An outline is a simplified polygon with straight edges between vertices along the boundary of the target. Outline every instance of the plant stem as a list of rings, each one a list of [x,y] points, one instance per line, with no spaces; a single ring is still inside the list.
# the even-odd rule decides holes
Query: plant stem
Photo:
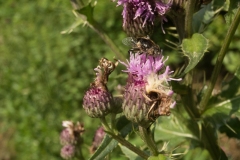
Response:
[[[192,22],[194,10],[195,10],[196,0],[189,0],[188,2],[187,0],[186,10],[185,25],[185,38],[190,38],[192,34]]]
[[[218,75],[219,75],[222,63],[225,56],[227,50],[233,37],[236,30],[239,25],[240,19],[240,7],[238,7],[235,17],[233,21],[230,26],[226,36],[223,42],[221,49],[217,58],[216,64],[214,68],[213,73],[211,78],[210,83],[206,92],[203,96],[203,97],[199,105],[199,108],[201,112],[204,112],[206,108],[206,106],[209,100],[213,89],[216,83]]]
[[[75,147],[79,149],[76,151],[75,157],[79,160],[85,160],[84,156],[83,158],[82,149],[82,144],[79,145]]]
[[[107,133],[112,136],[112,138],[116,140],[121,144],[126,147],[130,150],[132,151],[144,159],[146,159],[147,160],[149,156],[141,150],[137,148],[129,142],[122,137],[118,135],[115,135],[112,131],[108,124],[107,123],[106,119],[105,118],[105,117],[101,118],[100,117],[103,127],[104,125],[104,128],[106,132]]]
[[[148,147],[150,149],[151,153],[153,156],[157,156],[158,154],[158,150],[152,135],[151,132],[150,128],[149,130],[143,127],[139,126],[139,132],[141,137]]]

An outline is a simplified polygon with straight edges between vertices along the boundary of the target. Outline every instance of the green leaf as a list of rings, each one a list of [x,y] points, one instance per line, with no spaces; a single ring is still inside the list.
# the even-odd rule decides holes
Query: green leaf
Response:
[[[177,113],[172,112],[174,113],[170,115],[172,116],[166,117],[159,117],[158,119],[158,123],[161,123],[156,125],[154,134],[155,136],[155,140],[158,141],[164,140],[171,141],[173,140],[173,144],[177,145],[183,141],[183,139],[189,138],[190,139],[198,140],[198,138],[197,137],[193,135],[186,124],[191,123],[191,121],[189,121],[186,119],[175,114],[179,114],[179,113],[175,112]],[[181,125],[181,124],[185,124],[186,125]],[[192,125],[193,127],[193,124]],[[162,136],[159,136],[160,135]]]
[[[224,98],[226,99],[231,98],[238,94],[240,94],[240,68],[238,68],[234,75],[233,79],[230,82],[223,84],[222,91],[219,95],[219,97]]]
[[[185,56],[187,56],[189,60],[189,64],[188,65],[185,69],[183,73],[185,74],[195,67],[201,59],[206,51],[207,51],[208,45],[208,40],[201,34],[196,33],[195,35],[194,33],[191,39],[184,39],[182,43],[182,50]]]
[[[118,142],[106,134],[106,135],[103,140],[101,144],[97,150],[92,156],[89,160],[100,160],[104,159],[104,157],[110,153],[118,144]]]
[[[183,160],[204,160],[211,159],[211,158],[207,150],[199,148],[194,148],[196,149],[191,150],[184,156]]]
[[[216,15],[227,6],[228,3],[223,0],[213,0],[212,2],[206,5],[202,5],[204,6],[197,12],[193,15],[193,32],[196,33],[202,33],[206,28],[213,20]]]
[[[239,1],[234,0],[230,0],[230,5],[229,6],[228,13],[224,15],[224,17],[226,21],[227,25],[230,25],[234,18],[238,7],[239,7]]]
[[[152,156],[147,159],[149,160],[165,160],[169,159],[165,156],[161,154],[160,154],[156,157],[157,156]]]
[[[90,2],[89,4],[80,9],[76,10],[73,11],[73,12],[76,16],[77,17],[75,22],[69,27],[60,33],[63,34],[70,33],[77,27],[82,24],[83,24],[83,25],[87,23],[91,24],[95,23],[93,16],[94,6],[90,5],[92,4]]]
[[[142,160],[144,159],[138,156],[140,155],[138,155],[127,148],[127,147],[120,145],[120,147],[125,156],[130,160]]]
[[[226,122],[226,124],[220,127],[219,130],[222,133],[226,133],[226,134],[229,138],[233,138],[232,137],[240,139],[240,128],[239,126],[240,122],[239,118],[231,118],[230,120]]]
[[[214,124],[218,124],[223,125],[227,119],[228,120],[229,120],[231,115],[233,114],[239,117],[240,117],[240,72],[240,68],[238,68],[235,73],[233,78],[227,83],[223,83],[222,90],[222,92],[215,97],[212,98],[212,101],[217,100],[218,100],[218,103],[213,105],[209,106],[210,109],[206,110],[203,115],[203,117],[209,121],[213,122]],[[219,102],[219,100],[220,99],[223,101]]]
[[[89,160],[101,160],[113,150],[118,144],[118,142],[111,137],[106,134],[106,135],[103,141],[97,150],[92,156]],[[127,120],[125,116],[121,116],[121,117],[117,119],[116,128],[119,132],[122,137],[126,137],[129,133],[131,133],[134,127],[136,127],[136,124],[133,124],[131,121]]]
[[[213,105],[207,110],[202,114],[202,117],[206,120],[204,121],[212,122],[215,126],[218,125],[222,125],[224,124],[226,120],[230,119],[230,118],[233,114],[238,117],[240,117],[240,96],[237,96],[230,99],[224,101],[220,103]]]
[[[88,5],[80,9],[76,10],[82,17],[84,15],[87,19],[85,20],[89,22],[87,23],[93,24],[95,22],[93,16],[94,6],[90,5],[92,4],[90,2]]]

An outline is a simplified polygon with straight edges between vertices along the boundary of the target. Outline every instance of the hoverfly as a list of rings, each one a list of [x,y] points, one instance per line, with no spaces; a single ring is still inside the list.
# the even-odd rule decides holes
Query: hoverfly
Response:
[[[151,40],[149,36],[145,36],[147,37],[138,37],[136,38],[132,37],[128,37],[122,40],[123,44],[124,44],[128,46],[133,47],[128,51],[130,55],[130,53],[135,53],[139,52],[139,54],[146,53],[150,55],[154,55],[159,54],[161,53],[160,48],[160,47]]]

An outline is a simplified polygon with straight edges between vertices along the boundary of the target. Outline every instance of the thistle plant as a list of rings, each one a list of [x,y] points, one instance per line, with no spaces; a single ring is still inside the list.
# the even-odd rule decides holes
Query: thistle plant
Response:
[[[98,7],[97,3],[90,2],[85,4],[81,1],[71,0],[77,20],[93,29],[97,34],[113,52],[111,60],[100,56],[95,69],[95,78],[83,97],[83,108],[88,116],[99,119],[101,126],[96,133],[92,144],[90,160],[97,159],[114,158],[114,150],[119,146],[123,155],[130,159],[187,159],[195,160],[215,159],[213,160],[232,158],[218,142],[220,133],[224,133],[228,135],[239,139],[240,95],[240,70],[236,68],[235,73],[221,85],[217,84],[217,80],[220,76],[223,60],[227,53],[230,43],[234,38],[235,33],[239,25],[240,17],[240,3],[233,0],[225,1],[205,1],[195,0],[191,1],[165,0],[127,0],[105,1],[114,5],[117,11],[120,7],[122,11],[118,18],[122,18],[122,30],[113,31],[117,34],[125,33],[126,37],[132,37],[129,42],[131,48],[127,51],[120,51],[120,47],[114,44],[115,40],[110,39],[100,24],[95,20],[94,8]],[[228,26],[228,30],[218,53],[214,53],[216,57],[216,61],[211,71],[210,77],[203,76],[197,72],[198,64],[201,64],[204,56],[210,50],[211,37],[207,37],[205,33],[218,16],[223,14]],[[62,157],[66,159],[75,157],[80,158],[74,155],[75,150],[85,150],[82,146],[73,145],[76,138],[70,134],[68,128],[61,133],[61,143],[65,145],[61,152]],[[112,82],[111,76],[115,76],[116,81],[123,86],[118,95],[114,88],[108,89]],[[174,56],[180,59],[181,63],[175,64],[169,60]],[[63,33],[71,32],[77,26],[75,25]],[[157,38],[164,35],[164,43]],[[221,88],[214,94],[214,86]],[[165,55],[165,50],[174,54]],[[85,157],[81,155],[80,160]],[[159,48],[154,52],[154,48]]]

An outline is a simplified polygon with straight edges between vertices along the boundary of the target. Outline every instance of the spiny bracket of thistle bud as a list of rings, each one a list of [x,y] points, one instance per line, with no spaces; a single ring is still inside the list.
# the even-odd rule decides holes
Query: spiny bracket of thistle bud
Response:
[[[113,98],[112,94],[108,91],[107,84],[109,75],[113,72],[118,63],[117,60],[115,63],[111,61],[106,58],[101,58],[99,62],[99,64],[94,70],[96,73],[96,77],[93,83],[91,83],[90,88],[85,94],[84,98],[83,99],[83,107],[88,115],[93,118],[100,118],[105,116],[112,111]]]
[[[66,128],[61,132],[60,137],[60,143],[63,145],[74,145],[78,143],[81,143],[82,142],[82,138],[81,137],[84,131],[85,131],[84,126],[84,125],[78,122],[75,124],[71,121],[63,121],[62,124],[63,128],[64,127]]]

